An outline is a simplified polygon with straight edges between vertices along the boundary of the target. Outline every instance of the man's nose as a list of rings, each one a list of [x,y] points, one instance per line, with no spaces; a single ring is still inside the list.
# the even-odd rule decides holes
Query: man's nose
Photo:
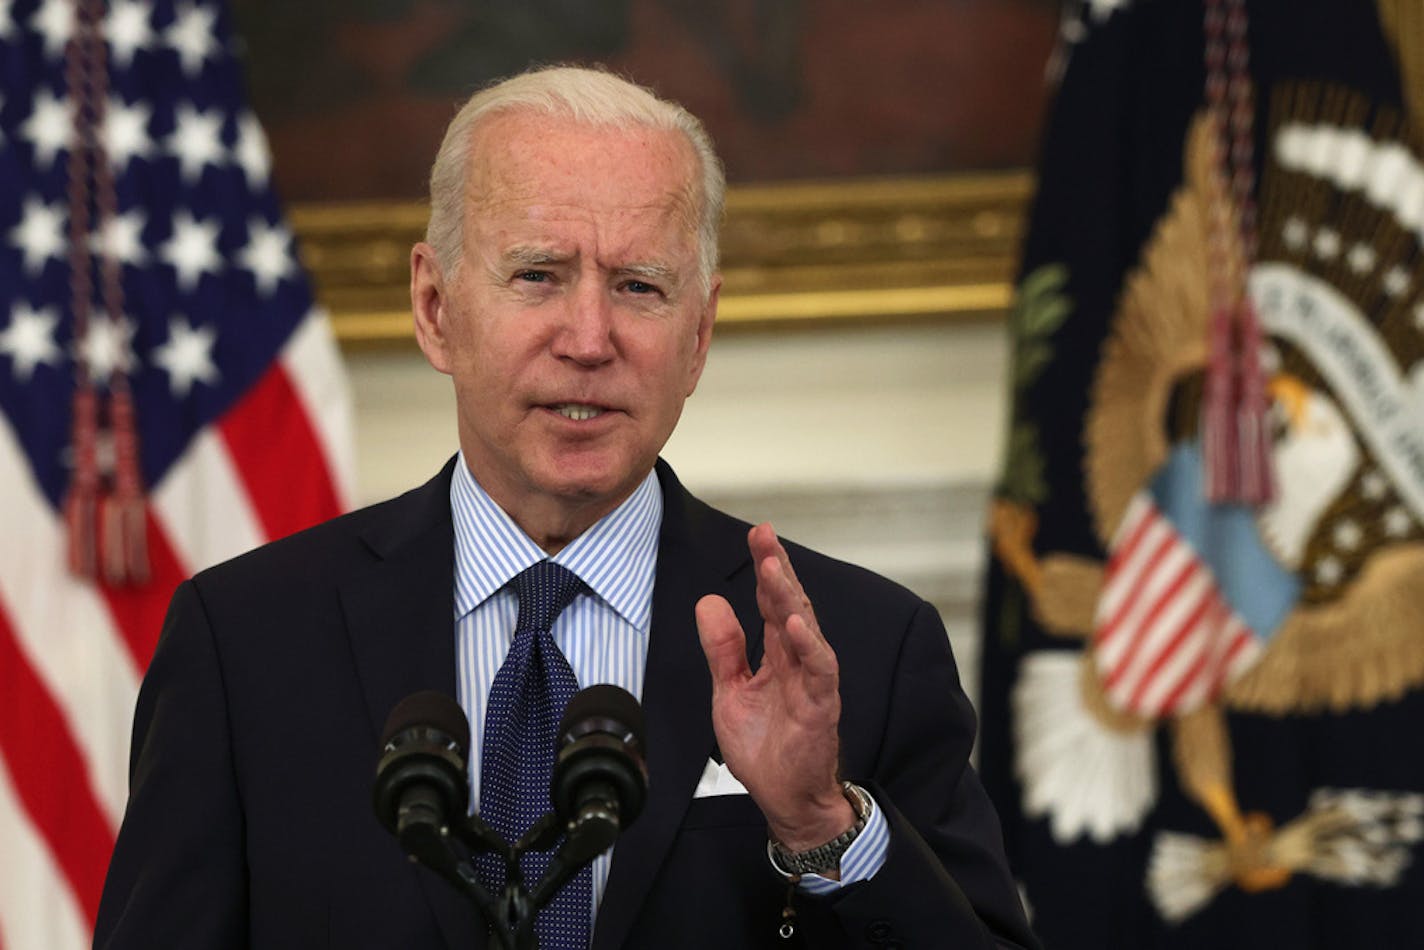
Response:
[[[610,361],[616,354],[614,335],[614,309],[609,290],[596,281],[581,281],[569,298],[562,324],[554,340],[554,355],[586,365],[596,365]]]

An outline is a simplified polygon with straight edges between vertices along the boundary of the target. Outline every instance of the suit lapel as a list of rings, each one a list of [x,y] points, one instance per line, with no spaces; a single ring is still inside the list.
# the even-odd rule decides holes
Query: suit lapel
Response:
[[[729,596],[728,578],[749,561],[743,527],[690,498],[665,463],[658,463],[664,501],[643,702],[647,731],[649,795],[645,810],[617,843],[592,942],[592,950],[614,950],[623,944],[670,848],[715,742],[711,721],[711,682],[694,623],[694,603],[708,592]],[[760,641],[760,623],[747,629],[749,638]]]
[[[429,688],[456,696],[453,614],[453,529],[448,498],[453,459],[434,480],[390,503],[362,538],[374,556],[369,570],[343,584],[340,592],[350,644],[366,702],[367,717],[375,746],[393,705],[412,693]],[[462,896],[432,873],[413,868],[451,950],[468,950],[484,946],[484,929]]]

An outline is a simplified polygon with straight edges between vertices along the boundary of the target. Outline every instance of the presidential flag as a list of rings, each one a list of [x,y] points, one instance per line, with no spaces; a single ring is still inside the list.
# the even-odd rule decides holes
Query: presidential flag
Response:
[[[193,571],[343,511],[352,496],[351,416],[345,378],[325,317],[317,310],[271,186],[271,159],[262,131],[248,108],[228,10],[215,0],[0,0],[0,527],[0,940],[6,950],[87,948],[111,847],[125,806],[132,709],[172,590]]]
[[[1417,737],[1424,726],[1424,66],[1424,6],[1413,0],[1090,0],[1068,5],[1058,63],[1062,70],[1045,138],[1012,317],[1013,395],[1008,452],[990,517],[993,548],[984,613],[982,773],[1002,816],[1009,852],[1044,945],[1061,949],[1424,947],[1424,760]]]

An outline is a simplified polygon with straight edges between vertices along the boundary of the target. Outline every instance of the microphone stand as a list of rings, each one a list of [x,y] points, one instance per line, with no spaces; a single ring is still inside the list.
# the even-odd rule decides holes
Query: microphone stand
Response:
[[[575,874],[613,844],[620,829],[617,812],[596,804],[585,805],[568,825],[571,830],[552,857],[549,868],[531,892],[526,889],[518,858],[528,851],[549,851],[565,830],[554,812],[547,813],[511,846],[477,814],[468,815],[462,824],[450,826],[411,820],[403,808],[398,820],[397,837],[411,859],[427,866],[468,898],[485,920],[502,950],[539,950],[533,927],[535,916]],[[495,852],[503,858],[507,872],[505,889],[496,897],[480,882],[469,857],[483,852]],[[460,841],[468,855],[462,855],[452,839]]]

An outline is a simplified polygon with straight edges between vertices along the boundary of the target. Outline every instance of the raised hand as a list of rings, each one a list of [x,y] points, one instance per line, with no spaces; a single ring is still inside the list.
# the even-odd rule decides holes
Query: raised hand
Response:
[[[730,771],[746,788],[767,818],[771,835],[791,850],[804,850],[824,843],[853,826],[855,815],[842,793],[837,774],[840,702],[837,656],[822,635],[811,604],[797,578],[786,552],[768,523],[753,528],[747,537],[756,570],[758,607],[764,621],[764,656],[754,674],[747,660],[745,634],[728,601],[717,595],[704,596],[696,605],[696,621],[713,682],[712,719],[719,747]]]

